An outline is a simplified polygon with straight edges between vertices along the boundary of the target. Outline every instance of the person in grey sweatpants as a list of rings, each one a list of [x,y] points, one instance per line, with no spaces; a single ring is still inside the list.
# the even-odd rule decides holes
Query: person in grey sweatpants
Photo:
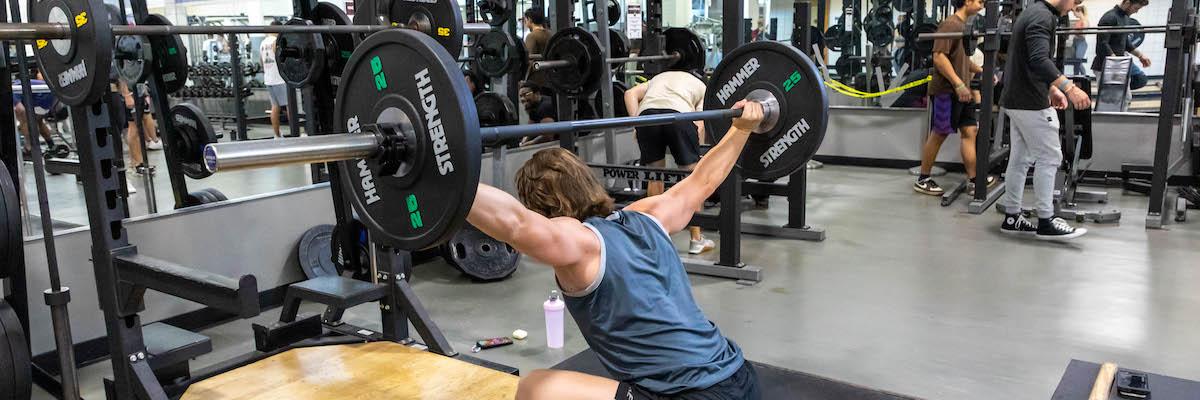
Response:
[[[1057,115],[1054,108],[1065,109],[1069,102],[1077,109],[1090,108],[1089,94],[1077,87],[1057,69],[1050,56],[1055,27],[1060,16],[1076,3],[1072,0],[1043,0],[1029,5],[1014,22],[1008,50],[1009,60],[1006,64],[1004,89],[1000,101],[1005,114],[1010,118],[1012,128],[1009,161],[1005,178],[1006,191],[999,204],[1006,215],[1001,227],[1003,233],[1019,235],[1032,235],[1045,240],[1064,240],[1081,236],[1086,233],[1086,229],[1072,227],[1065,220],[1054,216],[1053,202],[1055,175],[1062,162],[1062,156]],[[1022,196],[1029,167],[1034,167],[1034,204],[1038,219],[1036,226],[1021,215]]]

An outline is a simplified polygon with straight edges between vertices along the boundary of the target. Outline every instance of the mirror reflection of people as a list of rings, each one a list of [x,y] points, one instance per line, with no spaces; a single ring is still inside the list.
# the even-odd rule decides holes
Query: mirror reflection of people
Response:
[[[518,93],[519,99],[528,116],[528,124],[556,122],[557,110],[553,97],[545,94],[545,89],[536,83],[528,81],[522,83]],[[522,139],[519,146],[525,146],[549,142],[557,139],[557,136],[552,134],[528,137]]]
[[[38,126],[39,135],[46,144],[42,147],[44,155],[53,150],[55,146],[53,135],[53,131],[44,119],[44,115],[50,113],[54,108],[55,99],[52,93],[40,93],[34,92],[32,102],[36,115],[35,122]],[[24,140],[22,150],[23,158],[27,160],[31,157],[32,145],[34,139],[27,125],[26,109],[22,100],[22,91],[18,89],[13,91],[13,100],[18,129],[21,133]],[[30,80],[31,85],[44,85],[45,83],[39,70],[35,79]],[[15,88],[19,88],[21,84],[21,79],[14,79],[11,84]]]
[[[278,34],[269,32],[260,44],[260,54],[262,61],[264,85],[267,87],[271,106],[270,120],[275,138],[281,138],[280,123],[280,117],[288,105],[288,86],[279,73],[276,58],[276,46]],[[271,26],[281,25],[280,20],[272,20]]]
[[[526,10],[521,18],[521,22],[526,31],[524,43],[528,55],[542,55],[545,51],[552,33],[547,24],[544,9],[535,7]],[[529,65],[529,69],[526,74],[526,79],[543,86],[547,85],[546,75],[546,71],[533,71],[532,67],[535,60],[530,59]]]
[[[142,125],[146,130],[145,136],[147,149],[161,149],[162,145],[157,135],[156,122],[153,117],[149,95],[138,87],[131,88],[122,77],[118,82],[118,88],[124,102],[127,125],[126,134],[126,140],[130,162],[136,175],[153,174],[154,170],[142,156],[143,140],[137,129],[135,101],[141,100],[144,112],[140,117]],[[135,97],[134,89],[139,92]]]
[[[1098,77],[1103,70],[1105,61],[1108,56],[1118,56],[1131,55],[1139,60],[1143,68],[1149,68],[1152,61],[1141,52],[1128,40],[1129,35],[1123,32],[1107,34],[1102,32],[1096,35],[1096,52],[1091,68]],[[1124,0],[1119,4],[1103,14],[1096,26],[1113,27],[1119,27],[1132,25],[1130,20],[1132,16],[1149,4],[1149,0]],[[1131,65],[1129,73],[1130,89],[1135,90],[1144,87],[1148,82],[1148,78],[1143,70],[1136,65]]]
[[[1086,61],[1087,44],[1085,35],[1074,35],[1072,39],[1072,45],[1075,61],[1071,63],[1074,75],[1084,75],[1088,74],[1089,70],[1083,66]],[[1075,0],[1076,6],[1071,12],[1073,19],[1072,28],[1079,29],[1090,27],[1090,20],[1087,13],[1086,7],[1082,4],[1083,0]]]

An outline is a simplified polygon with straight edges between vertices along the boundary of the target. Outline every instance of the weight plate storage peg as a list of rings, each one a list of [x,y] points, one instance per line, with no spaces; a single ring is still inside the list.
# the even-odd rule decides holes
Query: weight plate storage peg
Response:
[[[609,67],[597,40],[591,32],[579,27],[569,27],[556,32],[548,42],[544,56],[544,60],[564,60],[572,63],[573,67],[569,68],[556,68],[546,72],[549,84],[559,93],[574,97],[582,96],[596,92],[601,84],[601,71]]]
[[[206,145],[217,142],[216,133],[207,118],[197,106],[189,103],[180,103],[170,109],[169,116],[175,127],[177,141],[167,150],[175,152],[175,158],[180,162],[184,174],[193,179],[202,179],[212,175],[204,166],[203,152]]]
[[[347,173],[339,174],[352,206],[376,242],[403,249],[424,249],[446,241],[464,224],[478,186],[481,154],[478,119],[473,101],[456,61],[432,39],[420,33],[404,30],[390,30],[376,33],[365,40],[357,47],[347,66],[338,89],[334,119],[352,133],[360,133],[364,125],[386,123],[411,126],[416,133],[402,151],[407,151],[403,164],[391,169],[376,157],[339,161],[339,168]]]
[[[74,29],[70,39],[40,39],[33,42],[34,54],[50,88],[58,100],[68,105],[76,106],[95,103],[106,91],[113,58],[113,36],[103,2],[99,0],[44,0],[31,2],[29,13],[31,22],[68,24]]]
[[[466,224],[451,240],[444,245],[443,256],[447,263],[474,280],[487,282],[505,279],[512,275],[518,267],[521,255],[512,247],[487,235],[470,224]]]
[[[707,89],[704,105],[706,110],[727,109],[743,98],[753,99],[763,91],[774,95],[781,111],[772,128],[768,132],[751,134],[738,162],[745,177],[762,180],[777,179],[803,168],[816,152],[823,139],[827,123],[828,95],[815,64],[799,50],[781,43],[764,41],[752,43],[739,47],[726,56],[715,69]],[[731,119],[705,120],[705,131],[714,134],[718,139],[727,132],[732,123]]]

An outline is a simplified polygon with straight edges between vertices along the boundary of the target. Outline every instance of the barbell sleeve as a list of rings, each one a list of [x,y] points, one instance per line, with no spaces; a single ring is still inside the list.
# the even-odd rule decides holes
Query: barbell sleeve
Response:
[[[489,24],[485,23],[480,23],[477,22],[473,23],[465,23],[463,26],[463,30],[465,34],[474,35],[484,34],[489,32],[493,29]]]
[[[378,134],[344,134],[318,135],[287,139],[229,142],[208,144],[204,149],[205,167],[211,172],[236,170],[304,163],[317,163],[369,157],[375,154],[383,142],[383,137]]]

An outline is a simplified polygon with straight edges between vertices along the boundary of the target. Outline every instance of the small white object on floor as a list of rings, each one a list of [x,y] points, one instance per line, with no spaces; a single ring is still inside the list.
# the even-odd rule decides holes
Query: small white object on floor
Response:
[[[528,332],[519,328],[512,333],[512,338],[518,340],[523,340],[528,337]]]

